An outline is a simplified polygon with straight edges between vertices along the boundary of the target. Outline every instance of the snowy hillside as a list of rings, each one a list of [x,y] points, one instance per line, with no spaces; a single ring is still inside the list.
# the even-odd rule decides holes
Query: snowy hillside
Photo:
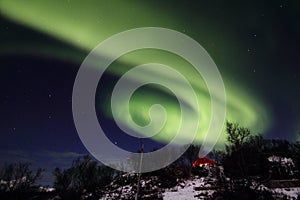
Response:
[[[207,198],[212,196],[212,195],[215,191],[215,187],[214,187],[210,184],[214,182],[217,180],[211,179],[202,178],[196,177],[194,177],[190,179],[192,180],[187,180],[186,182],[182,183],[175,187],[171,189],[164,192],[163,195],[163,199],[168,200],[182,200],[203,199],[207,199]]]
[[[138,199],[177,200],[192,200],[221,198],[228,192],[223,183],[220,182],[220,179],[210,175],[206,177],[196,176],[192,176],[188,179],[183,180],[175,179],[174,187],[166,187],[165,182],[166,180],[161,177],[151,175],[153,176],[142,176],[140,182],[139,195]],[[102,191],[103,195],[102,200],[129,199],[135,199],[137,188],[137,174],[131,173],[123,175],[114,181]],[[266,185],[260,185],[257,189],[263,193],[267,192],[276,199],[285,199],[296,200],[300,193],[299,180],[287,180],[281,181],[277,180],[273,180]],[[253,189],[257,183],[252,182]],[[228,183],[229,179],[227,177],[226,182]]]

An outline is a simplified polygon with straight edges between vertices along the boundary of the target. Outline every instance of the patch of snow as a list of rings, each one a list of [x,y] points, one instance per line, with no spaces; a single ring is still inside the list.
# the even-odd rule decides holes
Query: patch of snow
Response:
[[[51,192],[55,191],[55,188],[50,187],[46,187],[40,186],[39,189],[41,191],[47,192]]]
[[[282,194],[288,196],[289,199],[297,199],[298,197],[299,194],[300,196],[300,189],[299,187],[296,187],[292,188],[277,188],[271,189],[272,192],[278,194]]]
[[[293,160],[290,158],[276,156],[272,155],[274,156],[271,156],[268,158],[269,162],[277,162],[282,164],[283,165],[288,165],[286,164],[294,165]]]
[[[189,200],[198,199],[196,200],[202,199],[206,199],[207,197],[212,195],[215,191],[208,188],[212,186],[207,182],[214,181],[203,177],[199,178],[195,177],[194,179],[190,180],[188,180],[185,182],[168,191],[163,192],[163,199],[166,200]],[[203,188],[203,190],[200,189]]]

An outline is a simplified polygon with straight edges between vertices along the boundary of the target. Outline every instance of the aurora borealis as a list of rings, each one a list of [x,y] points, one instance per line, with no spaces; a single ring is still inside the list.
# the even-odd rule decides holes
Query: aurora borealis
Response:
[[[22,56],[46,58],[60,62],[67,63],[68,67],[63,64],[55,68],[59,74],[60,67],[72,71],[73,75],[69,82],[74,81],[74,75],[85,57],[94,47],[104,40],[113,35],[126,30],[139,27],[161,27],[176,30],[189,36],[201,44],[211,56],[218,67],[225,85],[227,100],[227,120],[238,122],[242,125],[250,128],[253,133],[261,133],[270,138],[283,138],[295,141],[299,128],[299,90],[299,24],[296,19],[299,18],[299,3],[295,1],[257,1],[251,2],[191,1],[187,3],[180,1],[107,1],[43,1],[33,0],[25,3],[11,0],[1,0],[0,4],[1,20],[1,33],[2,37],[1,41],[0,56],[6,61],[1,67],[4,72],[9,66],[6,56],[11,56],[17,58]],[[198,99],[201,118],[196,142],[201,143],[208,125],[211,116],[210,109],[210,97],[202,77],[198,75],[187,61],[169,52],[151,49],[146,49],[128,53],[115,61],[109,68],[99,84],[99,91],[96,98],[97,111],[100,117],[111,131],[112,139],[125,148],[131,147],[132,138],[125,142],[123,137],[114,136],[115,124],[111,123],[112,115],[110,108],[110,95],[114,85],[122,75],[135,66],[147,63],[159,63],[171,66],[183,74],[195,89]],[[141,88],[134,94],[130,103],[130,113],[134,121],[140,125],[147,125],[150,119],[148,113],[150,106],[158,102],[164,106],[168,115],[166,125],[158,136],[154,138],[156,142],[164,143],[169,141],[178,127],[180,116],[180,108],[176,99],[169,89],[156,85],[148,85]],[[137,82],[147,79],[163,79],[180,89],[182,84],[166,74],[162,74],[153,68],[145,73],[130,77],[133,82]],[[19,122],[14,118],[8,123],[10,127],[6,126],[2,127],[4,141],[10,141],[7,135]],[[181,97],[188,105],[189,97],[181,89]],[[119,116],[118,120],[126,125],[129,116]],[[220,147],[224,143],[226,135],[222,135],[219,142]],[[57,104],[55,113],[61,113],[61,106]],[[45,122],[45,129],[56,125]],[[58,75],[55,79],[59,82],[64,79]],[[72,91],[68,88],[68,102]],[[39,70],[43,70],[42,63],[47,61],[41,61]],[[5,106],[5,109],[13,109],[13,106]],[[64,92],[58,91],[59,96],[63,96]],[[190,107],[191,116],[195,109]],[[33,114],[27,118],[37,118]],[[19,133],[28,134],[31,138],[33,133]],[[137,140],[134,148],[140,144]],[[44,67],[46,74],[49,67]],[[12,115],[19,115],[14,111]],[[69,128],[62,128],[63,132]],[[55,135],[60,133],[46,133]],[[34,70],[31,76],[35,77]],[[15,89],[12,83],[11,90]],[[184,137],[181,143],[185,144]],[[28,130],[35,132],[34,128]],[[118,106],[123,106],[121,101]],[[25,76],[21,80],[26,81]],[[56,131],[60,131],[59,126]]]

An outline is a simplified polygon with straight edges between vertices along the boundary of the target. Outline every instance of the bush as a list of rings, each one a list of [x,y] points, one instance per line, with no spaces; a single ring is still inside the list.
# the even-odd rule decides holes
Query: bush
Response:
[[[209,173],[209,172],[208,168],[198,166],[193,168],[192,169],[192,173],[195,175],[197,175],[201,177],[207,177]]]
[[[34,173],[31,169],[30,171],[30,163],[12,163],[14,164],[9,164],[4,166],[0,171],[1,189],[0,187],[1,191],[9,192],[16,191],[22,192],[27,191],[30,189],[32,189],[36,181],[41,178],[41,175],[43,170],[39,167]]]
[[[9,164],[3,165],[5,166],[0,169],[0,199],[29,199],[34,195],[38,193],[38,188],[35,184],[37,180],[41,178],[41,175],[43,170],[39,167],[35,172],[31,170],[30,169],[30,163],[12,163],[14,164]]]
[[[55,177],[54,186],[56,190],[60,193],[64,195],[63,197],[68,198],[73,198],[72,194],[79,196],[79,194],[95,192],[97,189],[101,189],[112,181],[116,173],[115,170],[103,165],[98,165],[96,161],[92,160],[91,156],[84,156],[83,158],[79,158],[74,160],[71,167],[63,171],[58,168],[55,169],[53,173]]]

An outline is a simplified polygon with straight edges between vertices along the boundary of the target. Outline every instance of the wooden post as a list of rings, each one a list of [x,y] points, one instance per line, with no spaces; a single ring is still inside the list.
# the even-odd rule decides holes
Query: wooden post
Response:
[[[144,148],[144,145],[140,139],[141,144],[141,148],[140,159],[139,166],[138,177],[137,186],[137,190],[135,198],[135,200],[138,200],[138,197],[140,185],[140,179],[141,175],[142,163]]]

